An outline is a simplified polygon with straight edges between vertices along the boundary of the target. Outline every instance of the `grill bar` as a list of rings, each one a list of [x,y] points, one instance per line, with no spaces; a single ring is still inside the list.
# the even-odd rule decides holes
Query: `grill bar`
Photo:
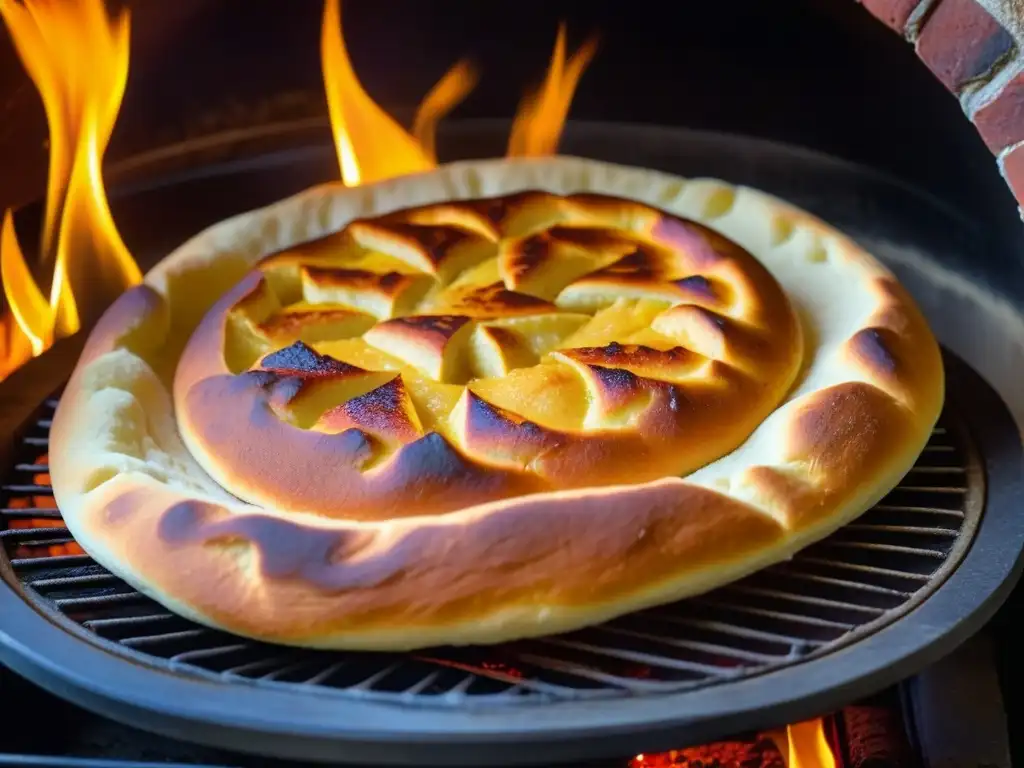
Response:
[[[177,668],[258,685],[312,687],[348,696],[456,707],[468,701],[499,705],[542,698],[572,699],[675,690],[712,685],[823,653],[908,609],[951,559],[979,512],[970,506],[972,472],[964,436],[946,425],[937,428],[919,463],[896,490],[858,521],[785,563],[708,595],[621,618],[611,623],[570,634],[481,649],[444,649],[404,655],[313,652],[287,649],[237,638],[178,617],[136,591],[82,553],[65,549],[76,545],[53,505],[45,452],[54,403],[50,400],[23,441],[22,454],[0,493],[0,540],[24,586],[103,640]]]
[[[157,645],[161,643],[195,639],[203,636],[209,634],[209,630],[202,628],[196,628],[166,633],[150,635],[144,635],[140,637],[129,637],[120,641],[123,646],[135,648],[142,648],[148,645]],[[94,624],[90,628],[96,629]]]
[[[800,563],[817,564],[842,570],[855,571],[859,573],[899,579],[906,579],[919,582],[927,582],[930,578],[930,574],[925,574],[910,572],[855,563],[839,563],[829,559],[810,556],[799,556],[793,560]]]
[[[753,617],[760,617],[810,627],[835,628],[845,631],[852,629],[857,625],[812,615],[803,615],[795,612],[771,610],[746,604],[733,604],[721,599],[705,598],[697,598],[696,603],[739,614],[743,614]]]
[[[103,585],[116,583],[117,579],[110,573],[96,573],[78,576],[65,576],[28,581],[27,585],[39,591],[55,588],[63,588],[92,585]]]
[[[0,517],[38,519],[42,518],[57,519],[61,519],[61,515],[58,509],[54,508],[2,508],[0,511]]]
[[[939,549],[910,547],[906,546],[859,541],[844,541],[840,539],[826,540],[823,545],[828,547],[856,549],[872,552],[880,552],[933,558],[941,561],[945,559],[947,553]]]
[[[757,663],[770,663],[775,657],[769,654],[755,652],[741,648],[730,647],[725,645],[673,638],[668,638],[660,635],[636,631],[610,625],[599,627],[596,631],[630,637],[679,648],[691,650],[706,654],[732,658],[742,661]]]
[[[875,512],[901,512],[928,515],[951,516],[963,519],[964,513],[961,509],[950,509],[930,507],[884,504],[878,504],[874,509]]]
[[[52,491],[48,485],[30,484],[12,484],[2,486],[1,490],[10,494],[48,494]]]

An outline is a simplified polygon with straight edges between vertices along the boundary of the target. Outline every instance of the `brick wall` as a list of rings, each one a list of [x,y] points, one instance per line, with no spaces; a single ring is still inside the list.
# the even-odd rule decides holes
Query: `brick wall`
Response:
[[[1003,176],[1013,191],[1024,217],[1024,52],[1024,0],[857,0],[873,15],[914,45],[918,56],[939,80],[958,98],[963,109],[993,153]]]

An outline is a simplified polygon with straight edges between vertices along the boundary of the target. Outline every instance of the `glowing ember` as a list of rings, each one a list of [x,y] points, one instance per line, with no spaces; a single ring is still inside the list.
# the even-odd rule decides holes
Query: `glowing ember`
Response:
[[[666,752],[637,754],[628,762],[628,768],[837,768],[837,764],[825,732],[825,719],[818,719],[789,725],[783,730],[761,733],[752,741],[722,741]]]
[[[656,753],[643,753],[635,755],[624,768],[785,768],[784,761],[773,741],[768,736],[754,740],[729,740],[713,742],[703,745]]]
[[[10,497],[5,503],[9,510],[16,510],[24,516],[15,517],[8,522],[9,529],[40,529],[38,540],[22,539],[9,552],[11,557],[19,559],[43,558],[85,554],[83,549],[65,533],[47,534],[46,529],[63,528],[65,524],[59,516],[53,516],[56,506],[56,501],[50,494]],[[33,482],[41,486],[43,490],[50,485],[50,477],[48,472],[37,472],[33,477]],[[40,454],[33,463],[41,467],[48,466],[48,454]],[[34,510],[38,510],[39,517],[33,517]]]
[[[102,180],[101,163],[118,113],[128,74],[129,17],[126,11],[114,18],[108,16],[102,0],[82,0],[72,3],[0,0],[0,10],[21,60],[42,97],[49,127],[50,161],[40,261],[42,266],[53,266],[48,300],[39,288],[17,242],[10,213],[5,216],[0,244],[3,290],[9,310],[0,320],[0,379],[31,356],[39,354],[59,338],[78,331],[84,319],[94,319],[122,290],[141,281],[140,271],[124,245],[111,216]]]

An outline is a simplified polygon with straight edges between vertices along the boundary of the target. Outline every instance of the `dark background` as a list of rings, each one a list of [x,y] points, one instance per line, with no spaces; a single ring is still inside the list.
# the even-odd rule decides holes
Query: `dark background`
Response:
[[[957,103],[914,56],[913,49],[851,0],[743,0],[669,3],[644,0],[537,1],[403,0],[347,0],[342,7],[346,39],[357,71],[370,95],[391,110],[411,108],[453,62],[468,54],[484,74],[478,88],[452,117],[511,117],[523,90],[543,77],[559,19],[567,19],[571,48],[595,30],[603,35],[600,51],[582,80],[570,114],[575,118],[667,124],[756,135],[800,144],[887,171],[977,216],[1004,225],[1020,226],[1015,208],[989,153],[963,116]],[[320,0],[147,0],[128,3],[133,10],[131,67],[127,92],[108,157],[112,162],[144,150],[223,129],[324,114],[319,61]],[[0,204],[22,203],[39,196],[45,175],[45,123],[39,99],[20,66],[4,32],[0,46]]]

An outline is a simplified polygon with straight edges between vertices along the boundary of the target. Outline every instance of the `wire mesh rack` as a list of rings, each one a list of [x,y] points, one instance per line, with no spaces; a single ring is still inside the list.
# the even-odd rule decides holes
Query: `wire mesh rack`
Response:
[[[0,534],[12,571],[27,597],[87,632],[93,641],[166,669],[230,683],[317,689],[317,693],[439,707],[505,705],[540,699],[555,701],[688,690],[754,675],[829,653],[903,616],[935,589],[963,556],[981,517],[984,492],[981,465],[966,432],[945,414],[916,465],[887,497],[856,521],[786,562],[706,595],[638,613],[574,633],[483,648],[440,648],[409,654],[320,652],[287,648],[244,639],[182,619],[126,584],[91,559],[70,535],[52,498],[47,463],[49,429],[57,400],[49,399],[21,439],[20,452],[0,492]]]

